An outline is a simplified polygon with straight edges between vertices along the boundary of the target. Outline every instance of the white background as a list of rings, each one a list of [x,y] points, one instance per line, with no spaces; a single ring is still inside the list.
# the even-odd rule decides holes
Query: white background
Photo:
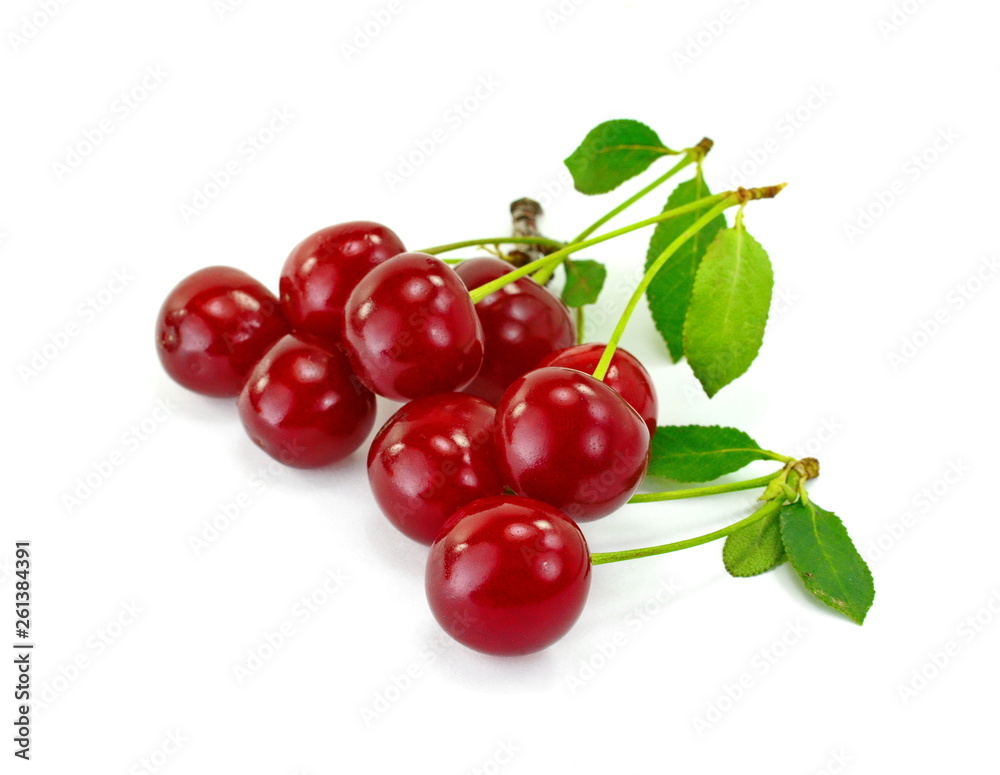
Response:
[[[999,8],[994,2],[609,2],[245,2],[228,9],[209,0],[160,3],[8,1],[0,14],[3,310],[4,472],[7,494],[0,545],[3,648],[13,641],[13,541],[33,541],[35,695],[33,762],[12,762],[13,692],[2,690],[3,772],[499,772],[512,773],[628,771],[834,773],[985,771],[994,768],[1000,603],[995,497],[997,296],[995,219]],[[568,190],[561,161],[597,122],[625,116],[646,121],[676,148],[714,138],[705,174],[716,191],[729,187],[744,164],[749,185],[790,182],[778,200],[750,205],[745,223],[772,255],[779,290],[762,353],[747,375],[709,402],[685,365],[670,366],[644,310],[624,340],[655,372],[663,422],[734,424],[778,452],[817,455],[824,466],[812,497],[842,516],[875,572],[878,597],[862,629],[807,598],[789,566],[752,580],[728,578],[716,543],[667,557],[596,568],[588,607],[572,633],[546,652],[517,660],[488,658],[445,640],[426,608],[421,580],[425,550],[393,531],[368,496],[362,451],[329,471],[277,471],[245,437],[231,402],[189,394],[162,373],[153,350],[153,320],[162,298],[181,277],[206,264],[239,265],[274,288],[282,261],[298,239],[327,224],[363,217],[389,223],[411,248],[507,232],[509,201],[530,194],[546,204],[545,232],[566,240],[643,183],[592,200]],[[594,551],[673,541],[726,525],[747,513],[752,493],[694,502],[633,507],[584,528]],[[612,270],[592,339],[607,336],[645,251],[646,233],[593,250]],[[232,158],[241,171],[191,218],[181,211]],[[239,149],[277,110],[292,118],[253,160]],[[64,498],[115,453],[120,464],[77,506]],[[200,553],[190,541],[240,499],[239,515]],[[445,138],[411,171],[398,164],[437,129]],[[103,122],[112,129],[83,159],[67,155]],[[241,683],[235,672],[252,651],[270,656]],[[372,14],[390,18],[367,43],[357,36]],[[666,190],[634,210],[636,220],[660,209]],[[272,654],[264,639],[283,627],[292,633]],[[325,599],[305,621],[301,598]],[[145,98],[132,109],[119,100],[134,89]],[[951,652],[935,676],[934,653]]]

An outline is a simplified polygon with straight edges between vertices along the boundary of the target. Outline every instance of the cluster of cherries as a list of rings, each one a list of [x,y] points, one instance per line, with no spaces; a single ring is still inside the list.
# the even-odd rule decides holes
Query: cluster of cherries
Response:
[[[374,424],[377,395],[405,403],[376,434],[366,458],[370,485],[381,511],[404,535],[431,546],[426,571],[426,593],[435,618],[450,635],[467,646],[491,654],[526,654],[550,645],[571,627],[582,611],[590,586],[590,551],[577,522],[601,518],[630,500],[645,475],[657,413],[656,393],[647,370],[627,351],[616,350],[602,381],[591,376],[605,351],[605,344],[576,344],[576,330],[566,306],[544,286],[526,276],[508,283],[474,304],[469,291],[502,278],[515,267],[501,258],[479,256],[452,266],[429,254],[407,252],[395,232],[374,222],[351,222],[323,229],[302,241],[287,258],[280,277],[280,300],[245,272],[230,267],[207,267],[185,278],[168,296],[157,318],[157,350],[167,373],[185,387],[210,396],[238,396],[239,415],[252,441],[283,464],[306,468],[327,465],[350,455],[366,440]]]

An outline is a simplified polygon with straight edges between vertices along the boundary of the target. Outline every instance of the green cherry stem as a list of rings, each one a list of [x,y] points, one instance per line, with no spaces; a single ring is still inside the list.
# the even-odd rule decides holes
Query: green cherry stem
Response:
[[[719,488],[750,489],[751,484],[757,485],[766,484],[767,488],[760,499],[767,499],[765,503],[749,516],[724,528],[689,539],[651,547],[591,554],[591,563],[595,565],[646,557],[678,551],[714,541],[727,536],[747,526],[777,513],[786,502],[794,501],[797,496],[808,504],[808,496],[804,486],[804,482],[819,475],[819,463],[814,458],[798,460],[791,459],[782,470],[770,476],[745,482],[681,491],[687,498],[727,491]],[[630,502],[641,502],[634,497]],[[775,495],[768,494],[775,489]]]
[[[550,264],[557,265],[567,256],[586,248],[615,238],[625,234],[684,214],[701,210],[723,200],[727,201],[727,208],[738,202],[735,192],[724,192],[663,212],[658,215],[578,243],[565,246],[549,255],[527,264],[471,291],[470,295],[476,303],[508,284],[533,273]],[[472,241],[485,243],[489,241]],[[454,243],[463,245],[468,243]]]
[[[785,499],[780,497],[766,503],[749,516],[727,527],[696,537],[676,542],[645,548],[591,554],[591,563],[595,565],[640,558],[678,551],[714,541],[727,536],[746,526],[777,513],[784,504]]]
[[[726,209],[735,205],[740,205],[741,211],[747,202],[755,199],[774,198],[786,185],[779,184],[760,188],[746,189],[741,187],[734,191],[725,192],[715,197],[708,197],[697,202],[704,202],[710,199],[715,199],[719,202],[678,236],[651,265],[632,295],[593,374],[594,378],[603,380],[625,329],[634,310],[654,277],[680,247]],[[666,212],[677,212],[684,207]],[[703,209],[703,205],[699,205],[698,210]],[[549,258],[558,254],[554,253]]]
[[[469,240],[445,244],[424,249],[417,252],[433,255],[469,247],[510,244],[533,244],[557,249],[565,247],[565,243],[542,237],[509,237],[498,237]]]
[[[604,224],[647,195],[692,163],[696,162],[700,165],[702,161],[712,148],[714,144],[710,138],[703,138],[698,144],[684,151],[685,155],[683,159],[659,178],[625,201],[592,224],[575,238],[570,244],[584,240]]]
[[[784,468],[772,474],[739,482],[702,487],[650,493],[640,493],[631,498],[627,503],[643,503],[685,499],[746,490],[766,486],[773,480],[781,475],[786,469]]]
[[[595,379],[603,380],[609,367],[618,345],[632,314],[654,277],[678,249],[688,240],[724,211],[738,203],[737,194],[729,193],[726,197],[693,223],[666,248],[650,267],[636,288],[616,326],[607,346],[593,374]]]

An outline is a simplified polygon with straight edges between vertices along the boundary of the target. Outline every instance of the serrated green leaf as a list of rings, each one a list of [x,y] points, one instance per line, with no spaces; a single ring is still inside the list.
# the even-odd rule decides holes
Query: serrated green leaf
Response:
[[[658,427],[652,439],[651,456],[648,473],[681,482],[707,482],[742,468],[754,460],[771,458],[749,435],[737,429],[728,427],[687,425]]]
[[[684,243],[657,273],[646,291],[647,302],[656,327],[665,341],[672,359],[675,363],[683,357],[683,331],[685,319],[691,299],[696,273],[707,248],[718,232],[726,227],[725,216],[721,214]],[[671,243],[704,214],[704,209],[660,222],[655,228],[650,241],[645,264],[647,270]],[[700,172],[695,177],[678,185],[669,196],[664,211],[677,208],[711,195]]]
[[[723,561],[728,572],[735,577],[748,577],[761,574],[784,562],[786,555],[781,537],[778,510],[771,515],[758,520],[729,535],[726,540],[723,549]]]
[[[596,260],[569,260],[565,261],[566,281],[561,297],[564,303],[570,307],[579,307],[595,303],[603,287],[607,274],[605,266]]]
[[[705,253],[696,274],[692,295],[684,326],[684,352],[696,376],[710,397],[744,373],[756,357],[762,343],[770,306],[773,286],[773,271],[767,254],[760,245],[740,224],[735,227],[719,231]]]
[[[588,195],[604,193],[617,188],[620,184],[644,171],[657,159],[671,150],[663,146],[658,136],[652,129],[638,121],[625,119],[604,122],[589,132],[581,144],[564,162],[572,175],[577,190]]]
[[[801,500],[783,507],[780,513],[781,536],[788,558],[810,592],[827,605],[844,614],[857,623],[862,624],[872,604],[875,593],[871,572],[850,538],[842,522],[836,515],[817,506]]]

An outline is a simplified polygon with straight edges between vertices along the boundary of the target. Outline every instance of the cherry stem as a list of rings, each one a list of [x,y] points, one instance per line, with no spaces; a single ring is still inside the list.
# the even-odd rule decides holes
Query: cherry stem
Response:
[[[711,148],[713,144],[709,138],[703,138],[697,145],[685,151],[685,157],[663,175],[607,213],[588,227],[569,243],[571,245],[581,242],[606,223],[670,179],[676,174],[691,164],[696,162],[700,163]],[[544,267],[535,274],[534,279],[541,284],[546,283],[555,271],[558,265],[552,264]]]
[[[588,227],[575,238],[570,244],[582,241],[588,237],[607,222],[650,193],[686,167],[695,162],[699,156],[689,151],[682,159],[662,176],[603,216]]]
[[[710,196],[664,212],[658,215],[584,241],[563,247],[547,256],[523,266],[471,291],[470,294],[475,304],[506,285],[530,274],[549,264],[558,265],[565,257],[588,247],[604,242],[633,231],[691,212],[696,212],[723,200],[731,199],[726,206],[731,206],[737,202],[735,192],[725,192]],[[472,244],[493,244],[489,241],[471,241]],[[470,243],[453,243],[457,245],[466,246]]]
[[[650,493],[643,493],[633,496],[627,503],[642,503],[684,499],[741,491],[765,486],[783,473],[786,469],[784,468],[770,475],[738,482],[702,487]]]
[[[766,503],[749,516],[727,527],[696,537],[672,543],[638,549],[591,554],[591,563],[595,565],[621,561],[669,553],[682,550],[724,538],[740,529],[772,515],[778,512],[785,502],[785,497],[779,497]]]
[[[771,488],[775,482],[780,482],[785,486],[780,494],[768,498],[766,503],[749,516],[727,527],[693,538],[657,546],[628,550],[591,554],[591,562],[595,565],[663,554],[686,549],[723,538],[749,525],[774,514],[782,508],[786,501],[790,502],[799,496],[808,503],[808,498],[804,485],[805,481],[818,475],[819,468],[816,460],[808,458],[800,461],[790,460],[782,470],[768,477],[764,477],[759,481]],[[705,491],[714,488],[698,488]],[[691,490],[683,492],[695,492]]]
[[[632,314],[654,277],[681,246],[724,211],[738,203],[734,194],[728,194],[725,198],[692,224],[668,246],[652,264],[636,288],[616,326],[612,335],[593,374],[595,379],[603,380],[609,367],[618,345]]]
[[[748,189],[742,188],[697,201],[704,202],[709,199],[721,199],[716,205],[693,223],[672,242],[651,265],[635,290],[626,307],[593,374],[595,379],[603,380],[630,318],[649,285],[657,274],[680,247],[729,207],[740,204],[741,210],[749,200],[765,198],[773,198],[784,188],[785,184]],[[672,213],[684,208],[676,208]],[[549,258],[558,254],[554,253]]]
[[[565,243],[543,237],[516,237],[508,236],[502,237],[468,240],[441,245],[417,251],[426,254],[433,255],[469,247],[510,244],[525,244],[538,245],[558,249],[564,247]]]

